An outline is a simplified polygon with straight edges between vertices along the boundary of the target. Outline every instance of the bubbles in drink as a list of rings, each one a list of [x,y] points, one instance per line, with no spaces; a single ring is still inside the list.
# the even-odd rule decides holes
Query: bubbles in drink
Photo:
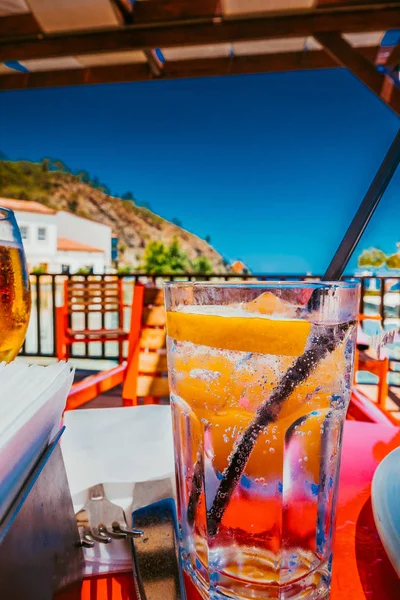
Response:
[[[0,241],[0,362],[13,360],[19,351],[24,340],[29,320],[31,299],[30,298],[29,281],[22,248],[19,244],[8,241]]]

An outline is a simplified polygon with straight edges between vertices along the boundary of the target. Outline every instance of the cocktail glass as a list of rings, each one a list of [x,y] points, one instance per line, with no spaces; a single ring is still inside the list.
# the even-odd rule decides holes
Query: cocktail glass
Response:
[[[279,599],[320,599],[329,597],[332,562],[332,551],[343,426],[351,393],[359,288],[358,283],[276,282],[257,284],[213,284],[180,282],[166,284],[167,342],[175,450],[181,566],[201,598],[217,600],[231,598],[244,600]]]

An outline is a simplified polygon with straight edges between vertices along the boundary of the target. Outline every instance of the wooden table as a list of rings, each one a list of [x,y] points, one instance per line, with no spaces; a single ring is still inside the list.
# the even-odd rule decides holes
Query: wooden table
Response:
[[[331,600],[398,600],[400,596],[400,582],[389,561],[383,548],[376,530],[372,514],[370,495],[371,480],[378,464],[389,452],[400,445],[400,428],[346,420],[345,430],[334,557]],[[135,595],[131,574],[107,577],[83,581],[80,600],[135,600]],[[195,593],[190,600],[198,600],[199,596]]]

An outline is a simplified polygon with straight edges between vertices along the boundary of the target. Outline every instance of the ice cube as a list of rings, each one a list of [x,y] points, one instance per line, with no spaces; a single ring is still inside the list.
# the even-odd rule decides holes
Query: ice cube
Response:
[[[289,303],[270,292],[264,292],[252,301],[243,304],[242,307],[245,311],[265,315],[278,315],[290,318],[295,316],[297,307]]]

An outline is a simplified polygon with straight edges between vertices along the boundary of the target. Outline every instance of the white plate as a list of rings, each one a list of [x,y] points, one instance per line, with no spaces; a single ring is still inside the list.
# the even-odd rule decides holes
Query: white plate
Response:
[[[384,547],[395,570],[400,578],[400,447],[391,452],[379,465],[375,472],[372,483],[372,505],[374,517],[377,529]]]

